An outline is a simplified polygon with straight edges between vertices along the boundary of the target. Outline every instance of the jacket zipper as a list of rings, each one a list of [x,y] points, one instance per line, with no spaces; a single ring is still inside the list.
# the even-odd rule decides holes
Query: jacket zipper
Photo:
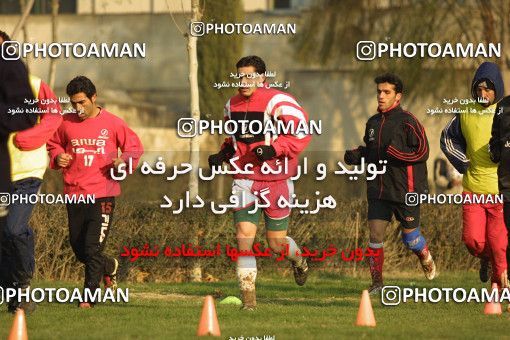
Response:
[[[381,138],[383,126],[385,121],[385,117],[383,113],[382,115],[382,120],[381,125],[379,130],[378,141],[378,159],[381,160],[380,154],[381,154],[380,150],[381,144]],[[382,196],[383,188],[383,182],[382,177],[384,176],[379,176],[380,186],[379,200]]]

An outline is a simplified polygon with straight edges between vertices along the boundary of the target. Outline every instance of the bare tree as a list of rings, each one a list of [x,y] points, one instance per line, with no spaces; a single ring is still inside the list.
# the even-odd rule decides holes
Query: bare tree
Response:
[[[197,42],[197,38],[189,33],[187,46],[189,66],[189,71],[190,93],[191,97],[190,104],[190,109],[191,117],[197,121],[200,119],[199,95],[198,76]],[[190,196],[193,200],[198,194],[198,178],[199,156],[200,146],[199,137],[198,135],[190,139],[190,162],[194,170],[190,173],[189,184],[189,188]],[[199,0],[192,0],[191,8],[192,14],[191,22],[196,22],[201,20],[202,14],[200,7]]]
[[[15,38],[21,28],[23,31],[23,38],[26,43],[28,40],[28,32],[26,26],[26,21],[34,4],[35,0],[31,0],[27,3],[25,3],[25,0],[19,0],[20,2],[21,17],[17,24],[16,25],[11,35],[11,39],[15,40]],[[28,59],[25,61],[27,69],[29,69]]]
[[[438,95],[454,85],[465,83],[463,69],[475,69],[485,59],[481,57],[461,60],[453,58],[430,59],[412,58],[383,58],[369,62],[355,62],[356,43],[362,40],[382,41],[390,43],[423,42],[454,43],[502,43],[501,57],[492,60],[499,64],[506,80],[510,80],[510,51],[506,48],[510,43],[508,31],[510,16],[510,2],[506,0],[423,0],[419,1],[401,0],[389,0],[384,2],[351,0],[319,0],[304,17],[303,28],[295,39],[296,55],[302,62],[318,68],[327,67],[351,68],[356,70],[359,75],[373,74],[374,70],[386,69],[405,75],[410,101],[423,93]]]
[[[190,98],[190,109],[191,117],[197,122],[200,118],[199,94],[198,75],[197,40],[195,36],[188,34],[187,37],[188,41],[187,46],[189,66]],[[192,166],[192,171],[189,178],[189,191],[190,197],[194,202],[199,192],[198,172],[200,156],[200,145],[199,134],[190,139],[190,163]],[[190,275],[191,281],[200,282],[202,279],[202,270],[200,261],[198,260],[194,262]],[[199,0],[192,0],[191,7],[192,14],[191,21],[194,22],[200,21],[202,17],[202,12],[200,8]],[[200,226],[199,226],[195,236],[194,243],[199,244],[199,236],[202,234]]]
[[[187,33],[182,30],[177,23],[172,13],[169,0],[166,0],[166,4],[173,22],[176,27],[179,31],[187,40],[189,74],[188,78],[190,83],[190,109],[191,117],[197,122],[200,118],[199,89],[198,82],[198,68],[197,45],[197,37]],[[199,192],[198,170],[200,157],[199,153],[200,149],[200,144],[199,135],[190,138],[190,163],[193,169],[190,175],[188,183],[188,189],[191,201],[196,202],[196,198]],[[200,260],[195,260],[192,268],[189,274],[191,280],[197,282],[202,281],[202,270]],[[191,5],[191,22],[201,21],[203,11],[200,8],[199,0],[192,0]],[[200,236],[203,232],[199,226],[192,242],[198,245]]]
[[[20,7],[22,15],[22,16],[16,25],[11,35],[11,37],[13,40],[19,31],[21,27],[22,29],[23,27],[25,42],[28,38],[27,31],[26,32],[25,23],[34,4],[35,0],[31,0],[26,4],[25,5],[25,0],[20,0]]]
[[[198,44],[197,52],[199,64],[203,66],[198,69],[198,74],[200,97],[200,110],[202,119],[223,120],[223,108],[228,99],[237,93],[235,89],[229,88],[218,89],[211,86],[215,83],[229,80],[228,76],[232,71],[236,62],[242,57],[244,36],[242,35],[230,35],[212,34],[201,37]],[[207,23],[211,22],[220,23],[243,22],[245,18],[244,10],[242,2],[235,0],[226,0],[206,3],[206,0],[200,0],[201,7],[203,8],[203,13],[202,22]],[[217,176],[212,187],[213,193],[210,198],[217,199],[223,199],[225,196],[225,176]],[[220,133],[216,136],[218,146],[222,144],[224,137]],[[206,65],[214,65],[214,67],[203,67]]]
[[[58,26],[57,17],[58,19],[59,4],[59,0],[52,0],[51,4],[52,14],[52,42],[57,42],[58,38],[57,34]],[[50,63],[50,68],[49,72],[48,81],[50,88],[54,88],[55,81],[56,75],[56,67],[57,59],[55,58],[51,58]]]

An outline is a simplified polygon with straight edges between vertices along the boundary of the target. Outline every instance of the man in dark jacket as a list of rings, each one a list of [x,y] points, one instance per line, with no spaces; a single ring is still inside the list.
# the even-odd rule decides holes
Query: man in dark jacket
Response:
[[[386,172],[371,181],[367,181],[368,215],[368,222],[370,230],[370,239],[369,248],[379,255],[369,258],[369,265],[373,283],[369,289],[370,294],[378,293],[383,288],[383,280],[382,271],[384,258],[383,245],[383,240],[385,229],[394,215],[400,223],[403,243],[418,256],[426,277],[431,280],[435,277],[436,267],[424,237],[420,234],[420,211],[419,204],[408,204],[408,195],[418,195],[422,193],[428,193],[427,172],[426,162],[429,152],[428,143],[424,128],[416,118],[409,112],[403,110],[400,106],[403,88],[402,82],[395,74],[385,74],[374,78],[377,85],[378,113],[368,119],[363,140],[367,146],[361,146],[357,149],[347,151],[344,158],[346,163],[351,165],[360,164],[362,156],[369,163],[375,163],[379,168],[386,165]]]
[[[503,195],[503,212],[507,233],[507,241],[506,255],[507,267],[510,262],[510,242],[508,242],[508,238],[510,238],[510,95],[502,99],[497,105],[492,125],[491,136],[489,143],[489,153],[491,161],[498,164],[497,174],[498,180],[498,192]]]
[[[20,60],[6,60],[0,53],[0,244],[2,239],[8,212],[8,206],[9,194],[12,189],[10,159],[7,146],[8,137],[11,132],[27,129],[35,124],[37,120],[37,114],[29,110],[35,108],[34,97],[29,82],[28,74],[26,68]],[[4,32],[0,31],[0,46],[7,36]]]

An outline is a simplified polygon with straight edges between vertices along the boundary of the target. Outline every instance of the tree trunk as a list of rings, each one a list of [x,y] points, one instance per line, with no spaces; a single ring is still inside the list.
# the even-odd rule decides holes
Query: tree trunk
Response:
[[[51,4],[52,12],[52,42],[57,42],[58,39],[57,34],[57,30],[58,24],[57,22],[59,6],[59,0],[52,0]],[[48,82],[49,86],[53,89],[55,84],[56,72],[56,65],[57,59],[55,58],[51,58],[50,61],[50,69],[48,78]]]
[[[188,42],[187,46],[189,63],[189,76],[191,100],[190,107],[191,117],[197,122],[200,118],[199,98],[198,77],[197,44],[197,37],[188,34]],[[198,135],[190,139],[190,162],[193,166],[193,170],[190,175],[189,184],[190,197],[194,199],[198,193],[198,177],[199,155],[200,148],[199,141],[199,137]],[[192,0],[192,21],[199,21],[201,17],[199,10],[199,0]]]
[[[20,5],[22,16],[16,25],[11,35],[11,39],[15,39],[16,36],[20,29],[25,27],[26,18],[27,19],[34,4],[35,0],[29,0],[28,4],[25,4],[25,0],[20,0]],[[24,39],[27,39],[26,31],[24,31],[25,35]]]
[[[225,196],[225,192],[224,188],[225,184],[225,176],[223,175],[218,175],[220,176],[216,176],[215,181],[215,189],[214,187],[215,195],[213,196],[211,195],[212,198],[216,200],[220,200],[224,198]],[[218,135],[218,143],[216,144],[221,145],[223,142],[223,137],[220,135]],[[230,191],[229,194],[230,196]]]
[[[26,4],[25,0],[19,0],[20,2],[20,7],[22,16],[16,25],[10,37],[11,37],[12,40],[16,40],[16,36],[20,29],[22,28],[24,37],[23,36],[24,42],[28,42],[28,34],[27,29],[25,24],[27,19],[34,4],[35,0],[29,0],[28,4]],[[25,61],[25,63],[28,71],[29,67],[29,64],[28,57]]]
[[[510,4],[506,0],[502,0],[499,13],[500,17],[501,26],[500,31],[500,41],[503,47],[503,53],[502,57],[497,60],[501,60],[500,64],[503,76],[504,84],[510,84],[510,53],[505,46],[509,46],[510,42],[510,35],[508,30],[510,23]]]
[[[188,52],[189,68],[190,96],[191,94],[190,109],[191,116],[197,123],[200,118],[199,98],[198,77],[197,44],[197,37],[188,34],[188,41],[187,48]],[[190,162],[193,170],[190,174],[189,181],[189,191],[191,200],[194,201],[199,192],[198,183],[198,171],[200,156],[200,147],[199,134],[190,139]],[[202,279],[202,272],[200,262],[198,259],[194,264],[190,277],[193,282],[200,282]],[[192,9],[192,22],[200,21],[202,14],[200,13],[199,0],[192,0],[191,11]],[[200,226],[199,226],[193,243],[198,245],[200,232]]]

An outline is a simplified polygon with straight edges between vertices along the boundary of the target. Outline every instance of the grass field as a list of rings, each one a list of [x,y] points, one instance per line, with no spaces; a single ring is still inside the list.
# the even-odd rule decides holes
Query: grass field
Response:
[[[510,313],[505,312],[499,316],[487,316],[482,313],[484,305],[475,303],[410,303],[394,307],[383,306],[377,297],[372,299],[377,325],[374,329],[354,326],[361,292],[368,284],[368,278],[354,278],[322,273],[313,273],[304,287],[295,286],[292,278],[263,275],[258,280],[258,309],[253,312],[241,312],[237,307],[230,305],[217,305],[221,298],[238,294],[236,282],[157,284],[130,284],[129,303],[121,305],[105,304],[90,310],[80,310],[71,304],[41,303],[35,313],[27,318],[29,339],[186,339],[195,338],[203,297],[209,293],[217,297],[216,305],[222,338],[259,337],[269,335],[279,339],[407,338],[479,338],[510,338]],[[418,271],[415,276],[404,274],[388,275],[385,284],[406,287],[482,287],[475,272],[465,273],[442,273],[435,281],[427,282]],[[12,316],[3,309],[0,315],[0,338],[6,338],[11,324]],[[69,283],[57,282],[47,283],[42,282],[32,286],[49,287],[74,287]]]

